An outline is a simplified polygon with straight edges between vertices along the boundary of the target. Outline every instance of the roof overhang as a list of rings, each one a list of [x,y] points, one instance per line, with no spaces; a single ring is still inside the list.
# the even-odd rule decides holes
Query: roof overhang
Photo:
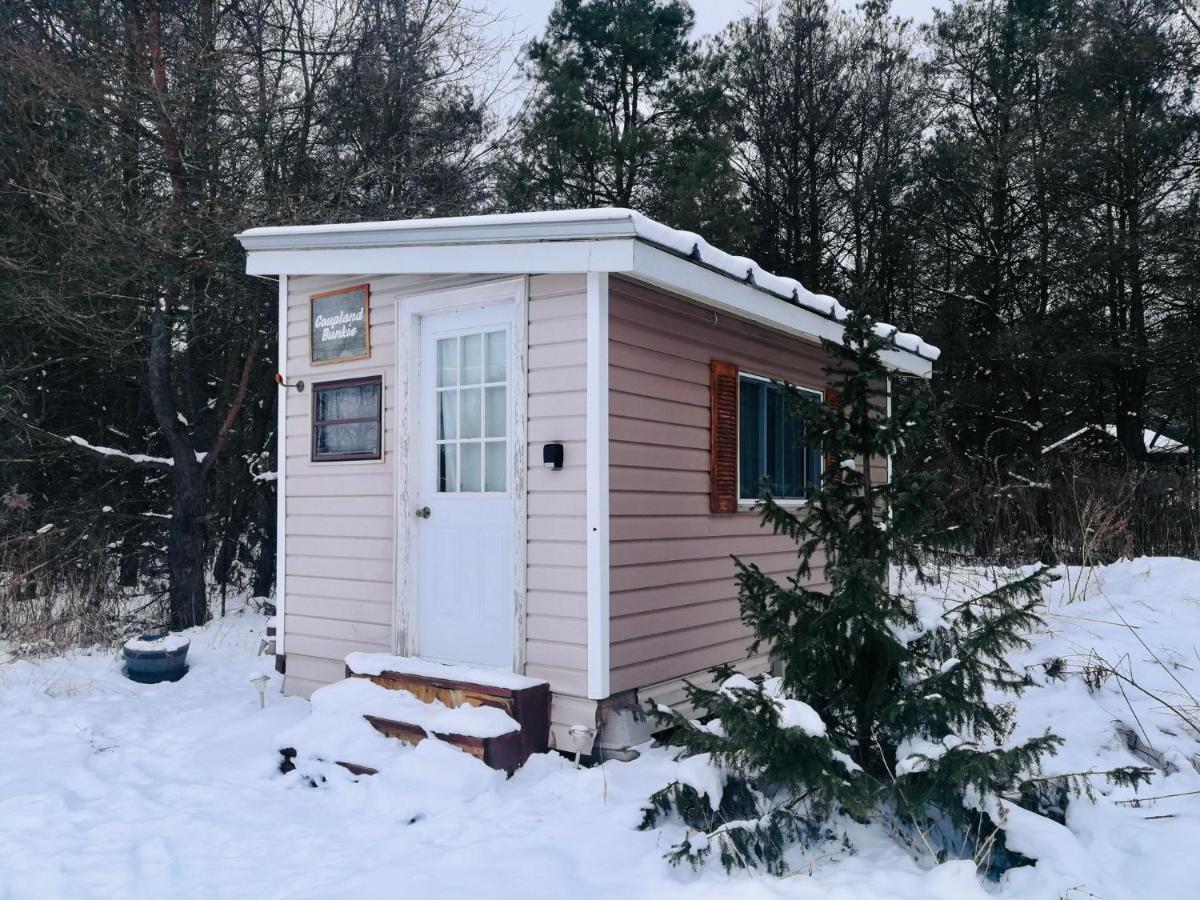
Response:
[[[697,302],[791,335],[812,339],[841,340],[843,328],[838,318],[846,312],[833,299],[807,293],[798,283],[763,272],[752,261],[718,252],[697,236],[668,229],[627,210],[598,209],[436,219],[248,229],[237,236],[247,252],[247,273],[256,275],[387,274],[504,274],[591,272],[622,274],[689,297]],[[897,345],[882,352],[883,362],[895,371],[929,378],[937,351],[911,335],[897,335]]]

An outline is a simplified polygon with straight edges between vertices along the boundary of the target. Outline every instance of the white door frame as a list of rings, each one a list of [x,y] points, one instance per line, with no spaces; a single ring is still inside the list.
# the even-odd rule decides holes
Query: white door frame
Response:
[[[408,656],[418,655],[418,607],[416,571],[417,564],[415,520],[420,429],[421,320],[424,315],[476,307],[506,305],[512,306],[513,368],[510,382],[513,406],[511,481],[513,489],[513,672],[524,673],[526,654],[527,476],[528,465],[527,398],[528,341],[527,336],[528,276],[499,280],[399,298],[396,311],[396,344],[397,348],[395,422],[395,598],[393,606],[393,652]]]

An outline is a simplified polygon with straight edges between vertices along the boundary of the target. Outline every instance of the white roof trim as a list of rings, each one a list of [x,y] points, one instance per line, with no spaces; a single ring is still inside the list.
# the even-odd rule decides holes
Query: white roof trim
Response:
[[[604,271],[643,275],[635,261],[645,257],[634,245],[649,245],[686,260],[697,271],[708,271],[790,305],[811,312],[835,325],[846,317],[848,311],[834,298],[809,292],[797,281],[767,272],[750,259],[725,253],[693,233],[672,229],[629,209],[606,208],[379,222],[253,228],[236,235],[248,252],[247,271],[253,274],[317,274],[350,271],[386,274],[405,272],[463,272],[462,245],[493,246],[498,252],[472,256],[470,270],[499,274],[518,271]],[[904,365],[886,360],[898,369],[927,377],[940,351],[917,337],[881,323],[878,332],[893,339]],[[809,332],[818,336],[840,337],[841,327]],[[703,301],[720,301],[717,295],[705,292],[697,297]],[[773,314],[763,318],[770,324],[784,324]],[[560,252],[547,252],[551,243]]]

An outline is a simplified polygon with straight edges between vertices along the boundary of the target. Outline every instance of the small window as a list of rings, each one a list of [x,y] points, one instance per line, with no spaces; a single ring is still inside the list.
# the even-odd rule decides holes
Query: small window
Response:
[[[756,376],[741,374],[739,382],[739,432],[738,463],[739,499],[743,501],[757,500],[762,496],[764,485],[776,501],[800,501],[805,499],[818,487],[821,475],[822,457],[820,449],[806,443],[803,422],[789,410],[785,392],[776,384]],[[822,396],[816,391],[802,391],[818,400]]]
[[[313,385],[313,432],[312,461],[336,461],[381,459],[381,412],[382,380],[380,376],[321,383]]]

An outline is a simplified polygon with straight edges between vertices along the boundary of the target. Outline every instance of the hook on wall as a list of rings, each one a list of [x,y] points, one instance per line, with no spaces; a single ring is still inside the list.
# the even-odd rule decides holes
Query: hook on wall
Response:
[[[304,381],[300,380],[290,383],[286,382],[283,375],[278,372],[275,375],[275,382],[279,385],[285,388],[294,388],[301,393],[304,391]]]

